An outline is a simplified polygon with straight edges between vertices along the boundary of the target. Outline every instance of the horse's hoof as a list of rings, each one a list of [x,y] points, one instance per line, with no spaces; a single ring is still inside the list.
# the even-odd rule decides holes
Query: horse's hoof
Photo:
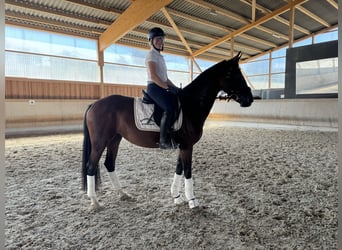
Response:
[[[176,205],[180,205],[184,203],[186,201],[184,195],[183,194],[179,194],[179,196],[175,197],[174,200],[174,204]]]
[[[89,199],[90,197],[91,204],[90,202],[91,206],[91,209],[96,210],[97,210],[101,208],[101,206],[96,197],[94,196],[89,196],[88,194]]]
[[[103,207],[97,202],[95,203],[91,203],[91,209],[94,210],[99,210]]]
[[[191,209],[198,208],[199,207],[199,203],[197,199],[193,199],[189,201],[189,208]]]

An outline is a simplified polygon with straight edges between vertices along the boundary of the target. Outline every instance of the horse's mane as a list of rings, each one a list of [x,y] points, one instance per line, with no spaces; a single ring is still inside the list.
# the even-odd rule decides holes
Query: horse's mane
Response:
[[[226,65],[227,61],[224,60],[212,66],[204,71],[199,75],[190,83],[185,87],[183,89],[183,93],[188,96],[188,93],[191,94],[197,89],[202,88],[198,85],[201,85],[210,84],[210,82],[220,74],[224,66]]]

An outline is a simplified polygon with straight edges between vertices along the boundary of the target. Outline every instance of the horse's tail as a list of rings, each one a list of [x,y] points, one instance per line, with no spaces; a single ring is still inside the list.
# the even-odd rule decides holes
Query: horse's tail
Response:
[[[91,144],[88,127],[87,124],[87,115],[88,111],[92,105],[89,105],[89,106],[86,111],[84,116],[83,127],[83,131],[84,135],[83,144],[82,163],[82,187],[84,191],[87,191],[87,175],[88,163],[90,158],[91,148]],[[100,184],[100,179],[99,168],[97,168],[95,174],[95,188],[97,189],[99,182]]]

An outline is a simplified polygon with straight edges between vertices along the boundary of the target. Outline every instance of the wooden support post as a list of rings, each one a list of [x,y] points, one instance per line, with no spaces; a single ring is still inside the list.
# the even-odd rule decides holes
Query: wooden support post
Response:
[[[256,18],[256,0],[252,0],[252,22],[255,22]]]
[[[291,4],[290,10],[290,14],[289,29],[289,48],[292,48],[293,47],[294,35],[294,26],[295,10],[295,6],[292,4],[290,3],[293,3],[293,0],[289,0],[289,4]]]
[[[190,82],[194,81],[193,80],[193,76],[194,72],[193,70],[194,62],[193,64],[194,58],[192,57],[190,57],[190,73],[189,71],[190,75]]]
[[[232,38],[231,41],[231,58],[235,57],[234,56],[234,38]]]
[[[271,88],[272,78],[271,80],[272,72],[272,52],[273,51],[269,52],[269,66],[268,79],[269,77],[268,82],[268,87],[269,89]]]
[[[104,52],[100,50],[100,44],[99,39],[97,43],[98,50],[97,48],[98,56],[98,62],[100,78],[99,93],[100,96],[98,97],[103,98],[104,96],[104,74],[103,70],[104,64]]]

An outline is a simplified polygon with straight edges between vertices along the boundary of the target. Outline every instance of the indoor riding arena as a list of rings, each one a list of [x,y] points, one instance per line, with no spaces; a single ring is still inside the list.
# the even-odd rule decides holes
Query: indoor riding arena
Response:
[[[340,109],[338,101],[338,0],[292,0],[288,1],[246,0],[221,1],[217,0],[67,0],[32,0],[24,1],[6,0],[4,4],[5,26],[5,241],[5,249],[239,249],[338,249],[338,114]],[[159,26],[165,33],[165,45],[160,52],[165,59],[169,79],[180,89],[178,94],[183,124],[172,134],[178,149],[149,148],[151,138],[159,138],[159,132],[136,129],[137,120],[132,112],[147,86],[147,68],[145,58],[152,45],[147,38],[150,30]],[[100,156],[98,164],[99,185],[94,186],[95,177],[90,172],[94,152],[101,151],[100,134],[108,147]],[[127,96],[100,111],[100,105],[113,95]],[[197,132],[200,138],[193,146],[189,138]],[[134,106],[125,110],[125,104],[134,102]],[[115,170],[107,171],[108,164],[115,165]],[[122,137],[118,149],[113,146]],[[136,144],[135,135],[143,136]],[[104,124],[102,129],[96,130],[99,123]],[[108,135],[103,131],[117,129]],[[246,100],[247,93],[254,97]],[[194,117],[203,118],[199,123]],[[119,115],[130,118],[118,119]]]

